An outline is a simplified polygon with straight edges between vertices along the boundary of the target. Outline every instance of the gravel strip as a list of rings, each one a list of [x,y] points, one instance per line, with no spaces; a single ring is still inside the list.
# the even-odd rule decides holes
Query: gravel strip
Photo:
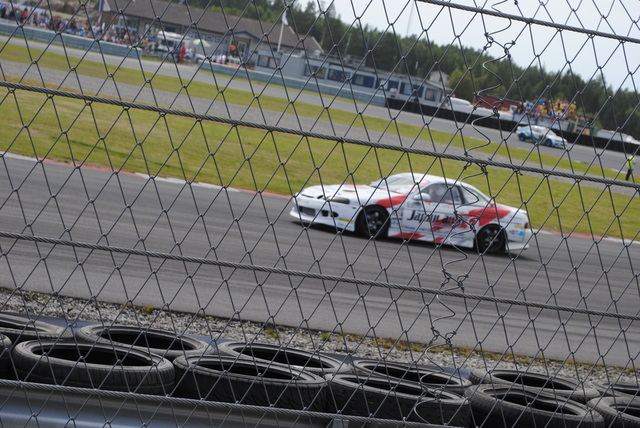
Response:
[[[325,353],[353,357],[380,358],[403,363],[415,363],[448,369],[455,368],[460,369],[463,375],[473,369],[516,369],[554,376],[559,375],[582,381],[611,382],[638,382],[636,367],[625,368],[538,359],[522,356],[511,358],[491,352],[466,352],[446,346],[435,346],[427,350],[424,344],[409,344],[392,339],[376,339],[334,332],[323,332],[298,328],[291,328],[251,322],[217,318],[198,314],[180,313],[148,307],[140,307],[99,302],[39,293],[0,289],[0,311],[27,314],[31,317],[53,317],[55,322],[72,327],[77,327],[91,323],[130,325],[191,335],[207,339],[267,343],[310,351],[318,350]]]

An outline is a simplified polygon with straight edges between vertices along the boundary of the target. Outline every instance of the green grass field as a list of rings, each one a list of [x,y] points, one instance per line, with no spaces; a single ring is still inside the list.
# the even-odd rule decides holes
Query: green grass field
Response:
[[[165,117],[156,113],[70,99],[0,88],[0,111],[4,124],[0,129],[0,151],[84,165],[98,166],[120,171],[129,171],[290,195],[307,185],[348,182],[365,183],[390,174],[407,171],[424,172],[468,181],[505,204],[524,207],[528,210],[533,227],[613,237],[637,238],[640,227],[640,199],[610,190],[605,192],[588,186],[535,177],[529,178],[508,170],[493,168],[482,170],[475,165],[397,151],[371,148],[180,117]],[[155,90],[175,92],[187,89],[192,96],[205,93],[220,97],[219,101],[243,105],[256,102],[265,110],[294,112],[300,116],[324,119],[397,135],[461,147],[482,146],[479,150],[541,165],[612,178],[617,177],[614,171],[588,169],[585,165],[525,150],[501,148],[496,151],[497,145],[403,124],[375,118],[267,96],[256,98],[254,94],[195,81],[187,82],[161,75],[149,76],[138,70],[109,68],[103,64],[86,61],[73,65],[64,56],[5,45],[0,48],[0,60],[36,62],[42,67],[63,70],[76,67],[77,72],[105,78],[109,72],[117,82],[136,85],[151,84]],[[42,82],[21,82],[42,87]]]

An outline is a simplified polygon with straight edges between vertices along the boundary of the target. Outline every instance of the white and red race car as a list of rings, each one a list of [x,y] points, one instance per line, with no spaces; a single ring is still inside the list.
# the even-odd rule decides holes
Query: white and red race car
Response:
[[[443,177],[410,173],[400,173],[376,181],[368,185],[322,185],[307,187],[294,196],[290,215],[304,224],[325,225],[371,237],[390,237],[432,242],[468,248],[476,248],[480,253],[511,252],[528,248],[532,234],[526,210],[498,204],[474,187],[463,182],[448,180]]]

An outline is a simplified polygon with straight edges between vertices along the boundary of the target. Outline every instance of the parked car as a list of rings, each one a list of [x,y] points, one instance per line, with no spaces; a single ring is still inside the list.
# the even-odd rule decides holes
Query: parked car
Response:
[[[459,112],[470,114],[478,116],[492,116],[495,114],[493,110],[475,105],[469,101],[461,98],[451,97],[447,97],[442,103],[442,107],[446,109],[450,109],[454,111]]]
[[[546,146],[552,146],[550,147],[565,149],[568,143],[566,139],[557,135],[552,129],[541,126],[535,125],[528,126],[522,126],[516,129],[516,133],[520,141],[532,141],[535,143],[541,143]]]
[[[471,185],[437,176],[408,173],[401,173],[378,180],[366,185],[351,185],[347,184],[311,186],[300,191],[294,198],[290,214],[303,224],[324,225],[374,238],[388,237],[432,242],[476,249],[481,253],[492,253],[500,251],[514,251],[528,248],[531,232],[527,212],[521,209],[498,204]]]

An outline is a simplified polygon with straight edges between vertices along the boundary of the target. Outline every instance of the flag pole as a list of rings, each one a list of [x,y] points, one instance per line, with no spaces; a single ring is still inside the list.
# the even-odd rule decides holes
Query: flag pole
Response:
[[[289,25],[288,24],[286,14],[289,7],[289,6],[285,0],[285,3],[286,6],[282,16],[282,21],[279,36],[277,50],[278,54],[280,52],[282,39],[283,35],[284,27]]]

